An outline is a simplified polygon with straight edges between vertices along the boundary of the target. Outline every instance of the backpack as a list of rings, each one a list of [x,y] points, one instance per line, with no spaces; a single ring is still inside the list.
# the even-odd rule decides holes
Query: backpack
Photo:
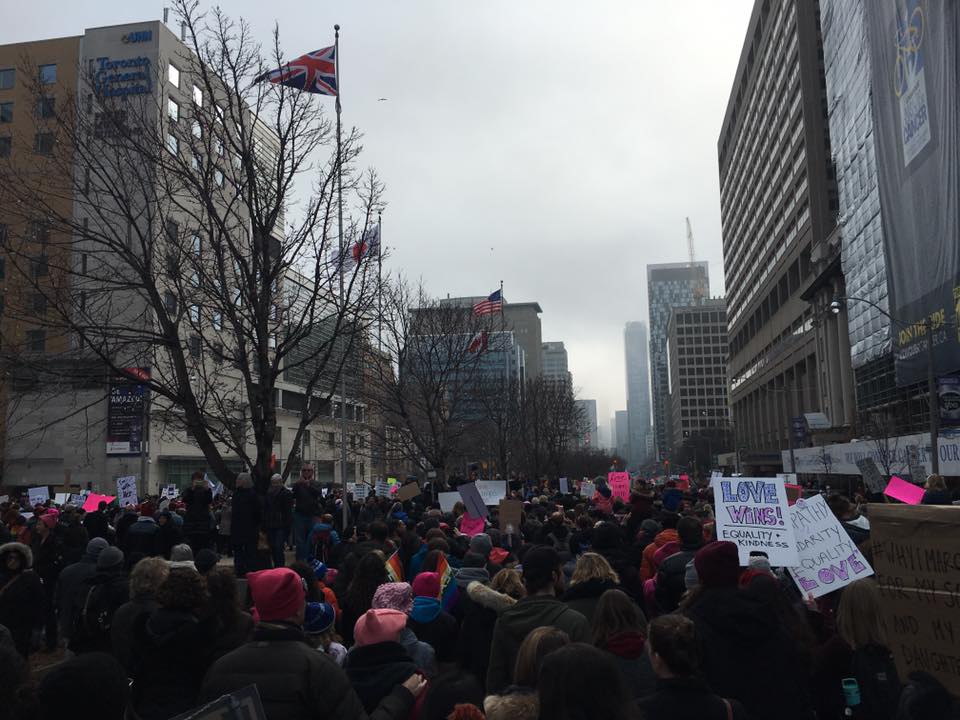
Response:
[[[88,590],[83,604],[74,620],[69,645],[69,649],[74,652],[97,650],[101,649],[108,650],[111,646],[111,630],[113,618],[116,608],[111,600],[109,584],[105,583],[92,585]]]

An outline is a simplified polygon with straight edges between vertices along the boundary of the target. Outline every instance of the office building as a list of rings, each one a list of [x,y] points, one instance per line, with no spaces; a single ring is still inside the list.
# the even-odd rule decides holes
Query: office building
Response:
[[[582,399],[576,401],[577,406],[581,412],[584,425],[584,429],[579,441],[580,447],[587,449],[598,449],[601,445],[600,438],[598,434],[597,409],[597,402],[593,399]]]
[[[567,351],[562,341],[549,341],[541,344],[542,356],[542,376],[546,379],[556,382],[563,382],[572,388],[572,377],[568,367],[568,356]]]
[[[791,421],[812,413],[826,413],[830,424],[842,428],[851,418],[852,400],[842,378],[849,375],[849,352],[844,353],[845,332],[822,306],[823,299],[844,290],[836,241],[831,237],[836,221],[837,202],[827,118],[818,3],[795,0],[775,3],[756,0],[718,139],[723,245],[729,344],[730,403],[737,444],[749,471],[776,470],[781,464],[780,451],[791,443]],[[824,351],[818,351],[818,335],[824,343]]]
[[[702,301],[699,305],[674,308],[668,326],[668,350],[670,374],[672,449],[676,450],[686,442],[699,437],[719,439],[726,435],[728,424],[726,364],[727,348],[727,326],[725,302],[722,298]],[[713,451],[721,450],[719,444]]]
[[[646,324],[640,320],[626,323],[624,334],[628,425],[628,448],[627,455],[630,467],[639,467],[648,461],[647,446],[647,437],[650,432],[650,394],[648,352],[649,350]]]
[[[671,439],[670,423],[671,416],[669,397],[669,368],[667,354],[667,329],[672,308],[694,304],[701,299],[709,297],[709,272],[707,262],[654,264],[647,266],[647,283],[649,314],[649,361],[651,369],[651,386],[655,460],[665,460]]]
[[[628,449],[628,415],[626,410],[619,410],[615,412],[617,450],[617,454],[623,457]]]

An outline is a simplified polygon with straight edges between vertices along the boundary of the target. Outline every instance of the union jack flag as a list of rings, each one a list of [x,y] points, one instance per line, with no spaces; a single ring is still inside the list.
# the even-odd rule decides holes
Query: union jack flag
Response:
[[[308,92],[332,96],[338,96],[336,57],[336,46],[331,46],[301,56],[285,64],[282,68],[266,72],[256,78],[254,82],[268,82],[280,84]]]

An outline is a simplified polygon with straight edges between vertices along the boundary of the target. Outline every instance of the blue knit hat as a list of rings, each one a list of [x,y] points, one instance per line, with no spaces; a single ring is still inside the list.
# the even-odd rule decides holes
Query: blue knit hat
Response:
[[[327,568],[326,564],[318,560],[314,559],[310,563],[315,575],[316,579],[322,582],[327,574]]]
[[[320,634],[328,630],[334,624],[336,617],[336,612],[331,604],[324,602],[310,602],[306,604],[305,619],[303,628],[305,633],[310,634]]]

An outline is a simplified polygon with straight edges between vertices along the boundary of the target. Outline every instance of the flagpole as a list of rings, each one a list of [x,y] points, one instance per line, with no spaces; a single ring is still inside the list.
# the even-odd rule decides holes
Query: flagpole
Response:
[[[501,421],[505,422],[506,417],[510,410],[510,394],[511,372],[510,352],[507,346],[505,334],[505,301],[503,293],[504,285],[502,279],[500,282],[500,304],[501,326],[501,341],[504,346],[506,375],[504,387],[504,413],[501,417]],[[507,473],[505,467],[500,469],[506,479]]]
[[[342,266],[345,256],[343,225],[342,170],[341,100],[341,88],[339,74],[340,59],[339,46],[339,35],[340,25],[335,24],[335,69],[337,94],[335,103],[336,117],[336,154],[338,209],[338,226],[340,261]],[[346,359],[344,355],[341,359],[341,380],[340,384],[341,406],[341,415],[340,419],[341,431],[340,455],[343,498],[342,507],[342,531],[346,532],[349,515],[347,485],[347,444],[346,381]],[[339,292],[341,312],[345,318],[346,308],[344,274],[341,266],[339,274]],[[342,334],[340,344],[343,349]]]
[[[378,296],[378,352],[382,357],[382,259],[382,250],[383,246],[382,229],[382,211],[378,213],[378,230],[377,234],[378,240],[378,254],[377,258],[378,270],[378,286],[377,284]],[[382,361],[378,356],[378,363]]]

